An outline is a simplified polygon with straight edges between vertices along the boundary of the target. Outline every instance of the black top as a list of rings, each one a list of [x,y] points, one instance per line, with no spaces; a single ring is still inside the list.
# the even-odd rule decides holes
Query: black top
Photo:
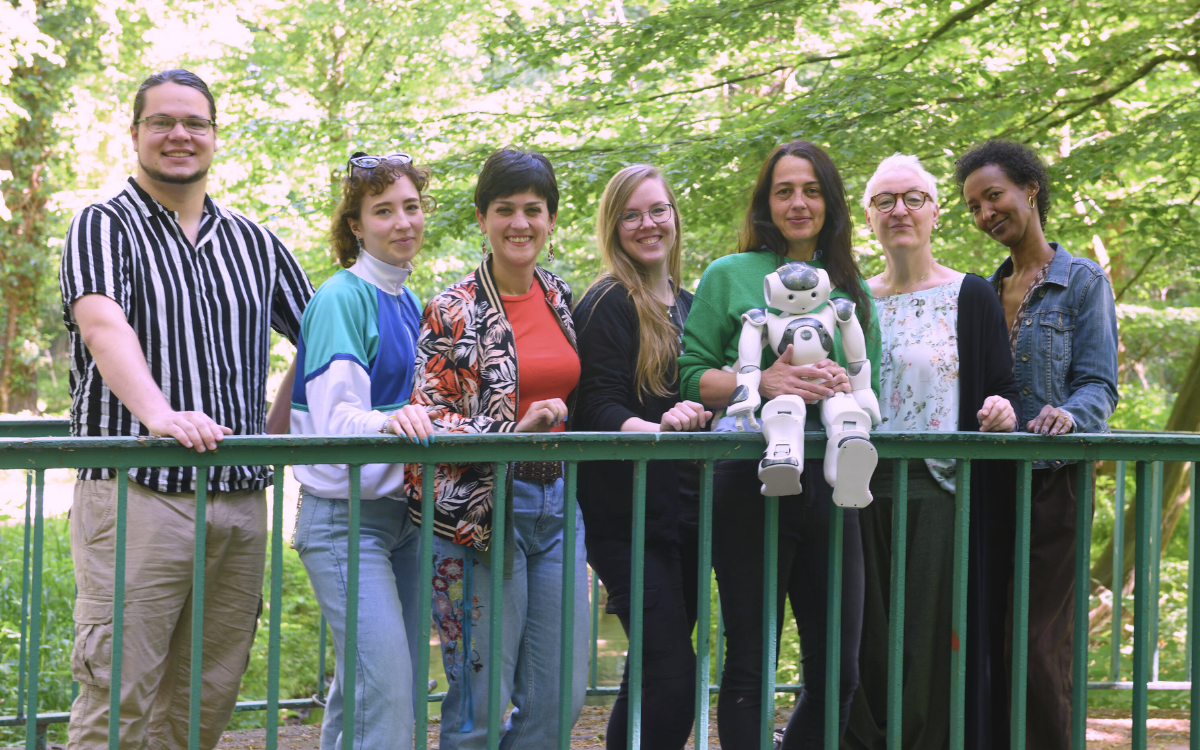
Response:
[[[645,393],[640,401],[635,390],[635,370],[640,347],[638,318],[634,303],[625,288],[615,281],[592,286],[573,311],[581,370],[574,415],[570,424],[571,430],[619,432],[624,421],[634,417],[658,423],[664,413],[680,401],[677,372],[670,396],[662,397]],[[586,534],[614,538],[632,537],[633,470],[630,462],[579,462],[577,495],[585,521]],[[647,466],[646,495],[646,542],[671,543],[679,541],[679,523],[694,515],[698,474],[694,463],[685,461],[650,461]],[[691,306],[693,294],[681,290],[677,295],[671,319],[680,332]]]
[[[960,288],[957,326],[959,365],[959,411],[958,430],[963,431],[978,431],[980,424],[976,415],[988,396],[999,395],[1009,400],[1015,412],[1019,431],[1021,426],[1020,399],[1013,371],[1004,313],[998,298],[991,285],[982,277],[967,273]]]

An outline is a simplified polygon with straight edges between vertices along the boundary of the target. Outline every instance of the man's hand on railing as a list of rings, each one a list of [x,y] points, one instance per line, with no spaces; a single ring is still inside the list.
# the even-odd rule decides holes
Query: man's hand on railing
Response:
[[[988,397],[977,414],[980,424],[980,432],[1012,432],[1016,424],[1015,413],[1010,402],[1001,396],[994,395]]]
[[[408,404],[390,415],[384,429],[402,437],[407,437],[413,441],[427,447],[434,441],[435,434],[433,425],[424,407],[413,404]]]
[[[712,412],[704,409],[701,404],[691,401],[681,401],[663,414],[660,424],[660,432],[674,431],[684,432],[702,430],[712,416]]]
[[[516,432],[546,432],[556,426],[565,423],[568,415],[566,406],[562,399],[555,398],[533,402],[516,427]]]
[[[1027,429],[1031,433],[1054,436],[1071,432],[1074,428],[1074,421],[1070,414],[1060,408],[1047,404],[1042,409],[1038,416],[1027,424]]]
[[[184,447],[193,449],[201,453],[206,450],[216,450],[218,442],[222,441],[224,436],[233,433],[230,428],[220,425],[203,413],[192,411],[177,412],[173,411],[166,411],[142,422],[153,435],[176,438]]]

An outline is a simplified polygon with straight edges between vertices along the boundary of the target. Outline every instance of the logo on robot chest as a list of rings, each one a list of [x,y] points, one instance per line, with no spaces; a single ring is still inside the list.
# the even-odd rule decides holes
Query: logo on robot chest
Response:
[[[819,319],[808,317],[802,317],[789,322],[781,338],[778,348],[778,353],[782,354],[789,345],[795,344],[797,338],[805,342],[810,342],[815,336],[824,350],[828,352],[833,348],[833,339],[828,330]]]

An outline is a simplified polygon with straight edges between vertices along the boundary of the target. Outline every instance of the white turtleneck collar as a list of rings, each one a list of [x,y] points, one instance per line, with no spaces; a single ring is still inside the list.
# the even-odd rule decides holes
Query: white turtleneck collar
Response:
[[[406,267],[399,267],[384,262],[376,258],[366,251],[360,251],[355,264],[348,269],[353,274],[394,296],[402,295],[405,283],[412,271],[411,263]]]

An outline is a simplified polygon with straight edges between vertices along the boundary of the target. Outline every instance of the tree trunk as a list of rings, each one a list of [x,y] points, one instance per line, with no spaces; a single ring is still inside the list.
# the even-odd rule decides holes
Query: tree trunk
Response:
[[[1163,507],[1160,552],[1165,553],[1173,533],[1188,503],[1190,492],[1188,485],[1190,464],[1174,462],[1165,464],[1163,480]],[[1169,432],[1179,431],[1192,432],[1200,431],[1200,344],[1193,355],[1165,428]],[[1132,589],[1135,554],[1136,495],[1126,495],[1124,523],[1126,531],[1124,541],[1122,587],[1127,592]],[[1113,541],[1111,538],[1091,569],[1092,593],[1107,590],[1112,578]],[[1093,629],[1101,625],[1097,620],[1111,616],[1111,608],[1101,607],[1094,611],[1091,625]]]

